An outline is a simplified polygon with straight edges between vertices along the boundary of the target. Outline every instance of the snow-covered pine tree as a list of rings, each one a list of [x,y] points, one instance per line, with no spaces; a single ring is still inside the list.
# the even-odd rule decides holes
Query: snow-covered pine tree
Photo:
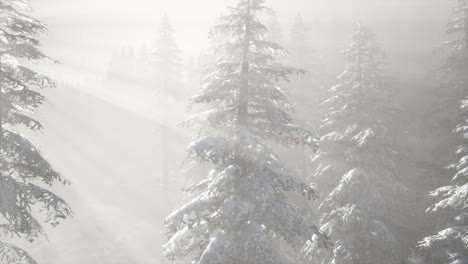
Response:
[[[154,70],[153,74],[156,87],[156,105],[160,122],[158,128],[156,129],[159,133],[159,140],[157,145],[160,149],[161,165],[162,192],[164,204],[168,204],[169,197],[170,151],[169,152],[170,138],[170,129],[171,125],[170,114],[170,99],[176,95],[181,93],[182,87],[180,78],[182,77],[180,73],[181,65],[180,51],[176,43],[174,36],[174,31],[168,18],[165,14],[161,19],[161,23],[159,29],[159,36],[156,43],[156,48],[154,54]]]
[[[460,157],[458,162],[449,167],[456,171],[452,185],[442,187],[431,193],[433,196],[440,197],[440,201],[428,209],[428,211],[440,213],[444,223],[445,229],[434,235],[426,237],[420,244],[424,261],[422,263],[433,264],[440,263],[463,264],[468,263],[468,95],[462,102],[462,109],[464,122],[457,127],[456,131],[465,142],[457,148],[456,154]]]
[[[0,137],[0,263],[31,264],[35,262],[25,251],[7,242],[10,237],[20,237],[32,241],[44,233],[41,222],[33,213],[33,209],[39,209],[46,214],[45,222],[55,226],[63,219],[71,215],[71,211],[68,205],[60,198],[42,186],[51,186],[55,183],[68,183],[60,174],[52,169],[51,165],[47,162],[33,143],[14,129],[20,126],[33,130],[41,129],[42,125],[36,120],[27,115],[32,112],[45,100],[44,96],[40,94],[40,89],[53,86],[53,82],[46,77],[25,66],[22,62],[27,61],[37,61],[47,58],[38,48],[40,43],[37,39],[38,34],[43,33],[46,29],[45,25],[29,15],[30,7],[29,0],[0,0],[0,7]]]
[[[468,263],[468,142],[468,34],[468,0],[458,0],[453,17],[449,23],[448,33],[457,35],[456,39],[446,42],[442,47],[450,49],[451,53],[446,64],[440,69],[440,75],[445,96],[440,98],[441,104],[448,108],[439,108],[447,119],[446,125],[451,125],[455,122],[459,122],[454,135],[446,135],[444,143],[451,147],[455,143],[460,145],[453,148],[454,156],[459,160],[453,164],[449,166],[447,172],[453,175],[452,183],[448,186],[442,187],[431,193],[431,195],[441,200],[429,208],[427,212],[438,213],[438,217],[435,227],[443,229],[438,234],[426,237],[420,244],[424,263],[430,264],[441,263],[464,264]],[[452,106],[457,99],[462,102],[462,111],[452,110]]]
[[[406,189],[400,182],[396,162],[396,153],[393,148],[394,142],[391,132],[392,119],[400,108],[392,99],[384,84],[381,72],[384,58],[384,54],[376,45],[373,32],[359,24],[350,45],[345,52],[348,63],[343,74],[339,78],[339,84],[330,89],[330,97],[322,104],[329,110],[319,131],[322,136],[319,142],[320,150],[313,159],[317,169],[313,180],[322,192],[322,200],[318,210],[321,215],[321,229],[335,243],[332,251],[320,252],[318,263],[340,264],[403,263],[398,240],[395,230],[405,230],[401,221],[402,209],[400,204]]]
[[[263,38],[268,29],[259,20],[260,13],[270,11],[264,4],[265,0],[240,0],[236,6],[230,7],[228,12],[213,29],[211,36],[222,35],[225,42],[216,47],[221,56],[205,79],[203,89],[191,99],[194,104],[204,105],[204,110],[186,122],[199,125],[201,129],[200,135],[191,142],[187,159],[194,164],[206,162],[212,164],[213,168],[205,180],[186,189],[191,193],[190,200],[170,215],[166,221],[169,240],[164,246],[164,256],[177,263],[211,264],[268,263],[295,263],[305,242],[313,239],[319,245],[326,240],[312,223],[308,221],[294,205],[289,202],[286,192],[296,191],[310,198],[314,198],[314,190],[298,180],[286,169],[270,147],[269,142],[275,142],[287,146],[303,144],[316,148],[315,135],[295,124],[289,113],[293,109],[277,82],[288,81],[290,75],[303,71],[282,65],[278,58],[285,51],[278,45]]]
[[[448,24],[446,33],[454,37],[441,45],[435,52],[443,54],[449,51],[449,56],[445,64],[431,73],[432,78],[439,83],[436,92],[435,102],[428,111],[427,126],[430,135],[434,137],[434,147],[432,163],[441,168],[442,168],[454,162],[456,158],[453,149],[457,147],[460,143],[460,139],[451,132],[461,122],[460,118],[459,103],[466,95],[468,90],[466,86],[468,56],[467,54],[468,16],[467,0],[456,0],[457,2],[453,15]],[[450,172],[446,170],[438,172],[437,178],[439,178],[438,184],[447,184],[452,176]],[[438,177],[444,173],[445,177]]]

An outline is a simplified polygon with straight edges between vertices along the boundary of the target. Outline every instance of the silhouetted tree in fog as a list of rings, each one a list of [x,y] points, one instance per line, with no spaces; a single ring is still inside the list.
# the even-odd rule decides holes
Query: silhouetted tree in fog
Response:
[[[205,180],[186,189],[191,194],[189,200],[166,219],[169,240],[164,246],[164,254],[168,259],[182,263],[215,264],[264,263],[298,263],[299,251],[307,241],[314,240],[314,246],[326,241],[316,227],[305,218],[286,196],[286,192],[298,192],[309,198],[314,198],[314,190],[291,175],[268,145],[270,141],[289,147],[301,144],[316,148],[315,135],[295,124],[289,113],[292,108],[278,84],[279,81],[288,81],[291,74],[304,72],[297,69],[283,66],[278,58],[286,52],[278,45],[263,38],[267,30],[258,18],[260,14],[270,10],[263,5],[265,0],[241,0],[235,7],[231,7],[228,12],[213,29],[211,36],[222,35],[225,42],[218,45],[219,59],[205,79],[202,90],[192,98],[193,105],[203,105],[201,111],[186,122],[200,126],[200,134],[190,144],[187,162],[192,165],[208,162],[214,166]]]
[[[288,44],[288,50],[290,51],[291,55],[289,59],[293,65],[300,65],[308,70],[310,70],[316,66],[317,64],[315,59],[313,59],[315,55],[315,51],[313,48],[313,44],[312,33],[309,28],[304,21],[301,15],[297,15],[294,22],[293,26],[291,27],[290,36]]]
[[[159,32],[159,37],[156,43],[156,49],[154,55],[154,70],[153,74],[155,83],[156,108],[159,113],[159,126],[157,130],[160,134],[160,140],[156,147],[160,148],[161,158],[161,167],[162,193],[167,204],[169,197],[169,170],[170,154],[169,150],[170,142],[170,128],[172,123],[170,119],[171,113],[174,113],[170,109],[170,99],[172,98],[182,90],[181,79],[181,63],[180,52],[176,44],[174,36],[174,32],[167,16],[162,16]]]
[[[113,53],[109,62],[105,78],[107,87],[115,92],[124,92],[131,93],[138,89],[143,90],[148,90],[149,88],[153,88],[151,91],[154,92],[154,88],[155,87],[148,87],[152,85],[154,71],[148,66],[151,66],[151,53],[147,50],[146,46],[143,46],[138,49],[131,47],[126,47],[118,50]]]
[[[271,14],[267,22],[268,33],[266,35],[266,39],[270,41],[275,42],[281,45],[283,42],[283,30],[277,14]]]
[[[457,35],[454,39],[443,44],[442,48],[448,48],[451,53],[446,63],[439,71],[439,76],[442,83],[443,94],[440,98],[440,113],[436,116],[446,120],[445,124],[439,123],[435,120],[439,126],[443,125],[455,128],[455,132],[441,139],[447,139],[441,142],[445,150],[450,147],[455,157],[453,164],[449,166],[447,172],[451,174],[453,178],[451,184],[436,190],[430,194],[440,199],[436,204],[429,208],[427,212],[437,213],[436,230],[444,229],[437,234],[425,238],[420,244],[424,263],[432,264],[441,263],[468,263],[468,0],[458,0],[454,15],[449,23],[448,33]],[[461,101],[461,110],[456,108],[457,101]]]
[[[46,31],[46,26],[39,21],[28,15],[30,7],[28,0],[0,0],[0,7],[0,118],[0,263],[31,264],[36,262],[26,252],[6,242],[7,238],[16,236],[32,241],[39,236],[45,234],[40,220],[36,218],[37,214],[32,212],[38,208],[46,215],[45,222],[55,226],[63,219],[71,215],[71,211],[68,205],[59,197],[40,185],[51,186],[55,183],[68,183],[43,157],[36,146],[27,138],[18,132],[17,128],[22,126],[32,130],[38,130],[43,127],[38,121],[29,116],[38,107],[42,104],[45,98],[40,92],[41,89],[55,86],[51,80],[24,65],[23,61],[37,61],[48,58],[39,49],[38,35]]]
[[[320,252],[317,263],[346,264],[404,263],[404,253],[401,248],[399,232],[404,232],[404,204],[399,201],[407,199],[407,188],[402,184],[397,165],[397,153],[394,148],[395,139],[392,133],[392,123],[401,109],[386,89],[381,72],[385,56],[375,43],[374,34],[368,29],[358,24],[349,48],[345,52],[347,63],[344,71],[338,78],[339,83],[329,90],[329,97],[322,105],[328,110],[319,132],[322,136],[319,142],[320,150],[314,158],[316,172],[312,179],[323,193],[319,211],[321,215],[321,229],[335,243],[333,249]]]
[[[303,20],[302,16],[298,15],[295,19],[289,35],[288,46],[289,55],[288,60],[294,67],[298,67],[306,70],[308,72],[303,76],[298,76],[292,77],[292,83],[287,92],[287,96],[291,98],[295,103],[295,114],[300,122],[307,123],[311,126],[316,126],[320,119],[319,106],[324,100],[325,72],[319,67],[320,63],[317,53],[313,46],[314,42],[314,33],[308,25]],[[298,169],[305,180],[307,174],[311,169],[309,156],[314,153],[307,149],[302,149],[298,152],[299,156],[290,157],[298,162]]]

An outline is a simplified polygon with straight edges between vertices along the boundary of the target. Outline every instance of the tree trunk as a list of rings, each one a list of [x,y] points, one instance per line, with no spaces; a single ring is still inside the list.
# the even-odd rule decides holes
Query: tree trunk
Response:
[[[247,0],[247,8],[245,18],[245,30],[243,48],[243,53],[241,75],[241,85],[239,93],[238,104],[238,108],[237,125],[240,129],[248,127],[248,116],[249,82],[249,78],[250,64],[249,60],[250,46],[250,30],[251,8],[251,0]],[[242,148],[243,144],[242,142],[242,138],[238,138],[235,146],[234,155],[237,164],[243,169],[243,165],[241,159]]]
[[[464,26],[465,32],[465,53],[464,70],[464,74],[465,76],[464,83],[465,81],[464,86],[468,91],[468,74],[466,74],[468,71],[468,7],[466,7],[465,12],[465,22]]]
[[[2,64],[1,55],[0,57],[0,154],[3,149],[3,125],[4,119],[3,115],[5,106],[3,100],[2,81],[3,83],[3,72],[1,68]]]
[[[249,75],[250,65],[249,61],[250,45],[250,25],[251,7],[250,0],[247,0],[247,6],[245,22],[245,26],[244,45],[243,49],[242,70],[241,76],[242,80],[242,85],[240,88],[239,96],[238,117],[238,127],[248,127],[248,112],[249,82]]]
[[[362,84],[363,78],[362,59],[362,30],[360,22],[358,25],[359,27],[358,36],[358,40],[357,42],[359,46],[358,47],[358,51],[357,74],[357,80],[359,84],[359,92],[361,99],[363,95],[363,82]]]
[[[357,106],[357,110],[360,114],[362,112],[365,106],[363,106],[363,100],[364,96],[363,83],[364,80],[363,75],[363,49],[362,44],[363,40],[362,31],[363,29],[359,21],[358,27],[359,27],[357,44],[358,44],[357,65],[357,81],[359,84],[359,91],[358,91],[360,99]]]

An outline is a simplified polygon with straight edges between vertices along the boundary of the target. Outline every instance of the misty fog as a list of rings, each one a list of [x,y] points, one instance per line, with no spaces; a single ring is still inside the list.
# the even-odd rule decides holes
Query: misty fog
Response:
[[[468,67],[468,1],[464,0],[172,0],[34,0],[0,0],[0,70],[1,76],[0,103],[0,264],[72,264],[229,263],[414,264],[468,264]]]

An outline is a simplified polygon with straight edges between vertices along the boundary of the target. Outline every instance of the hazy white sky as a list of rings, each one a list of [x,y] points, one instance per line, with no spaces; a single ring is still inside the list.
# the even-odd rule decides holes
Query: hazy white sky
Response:
[[[59,60],[61,64],[48,67],[47,71],[59,80],[68,79],[80,80],[84,78],[92,78],[103,73],[113,51],[127,45],[140,45],[154,40],[161,15],[168,14],[177,32],[177,38],[179,45],[185,56],[196,56],[209,45],[207,33],[217,17],[222,13],[226,6],[236,2],[232,0],[79,0],[37,0],[32,2],[35,10],[35,16],[49,25],[49,34],[44,37],[44,48],[48,54]],[[326,23],[329,19],[370,20],[378,20],[392,18],[396,18],[400,20],[416,19],[422,16],[426,18],[439,16],[445,19],[440,13],[449,12],[450,8],[440,9],[440,6],[449,7],[447,1],[437,0],[292,0],[270,0],[268,5],[274,8],[284,26],[289,27],[297,14],[301,13],[306,21],[318,20]]]

